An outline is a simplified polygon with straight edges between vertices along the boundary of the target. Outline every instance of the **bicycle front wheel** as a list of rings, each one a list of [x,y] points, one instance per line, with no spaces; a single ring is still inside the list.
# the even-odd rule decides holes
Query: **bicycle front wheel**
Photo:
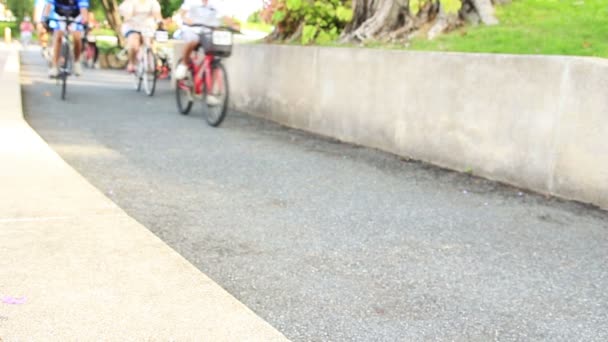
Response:
[[[61,78],[62,87],[61,94],[61,99],[64,100],[66,99],[67,85],[67,81],[68,75],[70,71],[71,65],[71,56],[69,43],[64,42],[61,47],[61,65],[59,77]]]
[[[156,83],[158,75],[156,65],[157,67],[157,58],[151,48],[147,48],[143,60],[144,64],[142,69],[143,73],[142,78],[143,76],[144,90],[148,96],[153,96],[155,91]]]
[[[137,92],[141,91],[144,71],[143,70],[144,65],[142,61],[140,60],[133,73],[134,79],[134,87]]]
[[[205,106],[206,104],[205,116],[207,123],[211,126],[216,127],[220,125],[225,118],[227,111],[229,96],[229,85],[226,70],[223,64],[219,60],[212,65],[211,74],[206,76],[212,78],[212,84],[211,89],[205,89]]]
[[[177,107],[179,112],[184,115],[188,115],[189,114],[193,104],[193,92],[194,94],[193,80],[191,72],[188,72],[187,78],[176,80],[175,86]],[[182,59],[179,59],[177,66],[182,62]]]

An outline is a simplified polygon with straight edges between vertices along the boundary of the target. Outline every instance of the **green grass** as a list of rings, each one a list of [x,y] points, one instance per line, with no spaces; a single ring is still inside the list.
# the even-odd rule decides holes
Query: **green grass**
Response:
[[[96,36],[116,36],[116,34],[113,30],[109,29],[102,28],[98,28],[94,30],[90,33]]]
[[[467,26],[456,31],[429,41],[421,37],[413,40],[410,48],[416,50],[475,52],[527,54],[576,55],[585,56],[608,57],[608,1],[604,0],[514,0],[511,4],[497,7],[497,15],[500,21],[500,25],[489,27],[481,25],[476,27]]]

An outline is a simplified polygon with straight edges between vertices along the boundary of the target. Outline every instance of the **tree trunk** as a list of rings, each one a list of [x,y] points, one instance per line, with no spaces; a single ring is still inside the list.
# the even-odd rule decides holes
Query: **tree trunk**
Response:
[[[431,28],[430,36],[434,37],[441,33],[462,25],[462,18],[474,24],[481,22],[487,25],[493,25],[499,23],[494,14],[493,4],[507,2],[511,0],[461,0],[462,6],[458,15],[441,13],[440,0],[427,0],[421,1],[420,8],[417,13],[412,13],[410,7],[410,0],[352,0],[353,18],[343,31],[340,38],[340,42],[363,42],[367,40],[394,41],[406,40],[412,33],[424,27]],[[278,27],[268,39],[288,39],[289,35],[285,35]],[[293,26],[293,30],[286,30],[293,33],[298,26]]]
[[[435,22],[427,34],[427,39],[431,40],[435,38],[439,35],[445,32],[448,32],[462,25],[463,21],[459,17],[457,14],[450,14],[445,12],[441,6],[439,12],[435,21]]]
[[[386,37],[391,37],[391,33],[398,31],[401,35],[407,33],[405,27],[415,27],[414,23],[415,19],[410,13],[409,4],[409,0],[353,0],[353,21],[346,28],[342,36],[342,41],[364,41],[370,39],[380,39]]]
[[[118,10],[118,5],[117,0],[101,0],[101,3],[107,18],[108,22],[110,26],[115,32],[118,38],[119,44],[120,46],[124,46],[125,44],[124,38],[121,33],[122,20],[121,19]]]
[[[493,4],[492,0],[462,0],[461,16],[469,21],[475,21],[477,16],[481,22],[486,25],[494,25],[498,24],[498,19],[495,17]]]

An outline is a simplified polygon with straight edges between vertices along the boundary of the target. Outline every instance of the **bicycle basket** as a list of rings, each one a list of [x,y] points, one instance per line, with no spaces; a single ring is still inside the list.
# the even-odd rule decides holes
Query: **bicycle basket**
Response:
[[[231,32],[227,30],[217,29],[210,32],[206,32],[202,34],[202,44],[206,54],[210,54],[216,56],[225,58],[230,56],[232,52],[233,42],[233,38]]]

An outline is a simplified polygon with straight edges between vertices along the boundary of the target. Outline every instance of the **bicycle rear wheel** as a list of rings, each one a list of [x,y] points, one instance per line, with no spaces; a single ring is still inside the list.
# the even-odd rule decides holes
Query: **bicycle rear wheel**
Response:
[[[227,74],[225,68],[220,60],[213,63],[211,70],[211,75],[207,75],[206,77],[212,77],[212,89],[205,89],[205,116],[207,123],[211,126],[216,127],[220,125],[225,118],[227,111],[229,96],[229,87]]]
[[[189,72],[186,78],[181,80],[176,80],[175,88],[176,92],[176,98],[177,106],[179,113],[185,115],[189,114],[193,104],[193,95],[194,91],[192,74]],[[179,59],[178,64],[182,63],[182,59]]]
[[[157,70],[157,59],[154,53],[151,48],[146,48],[145,53],[143,60],[144,64],[142,69],[143,73],[142,77],[143,79],[145,93],[149,96],[153,96],[155,91],[156,84],[158,75]]]

